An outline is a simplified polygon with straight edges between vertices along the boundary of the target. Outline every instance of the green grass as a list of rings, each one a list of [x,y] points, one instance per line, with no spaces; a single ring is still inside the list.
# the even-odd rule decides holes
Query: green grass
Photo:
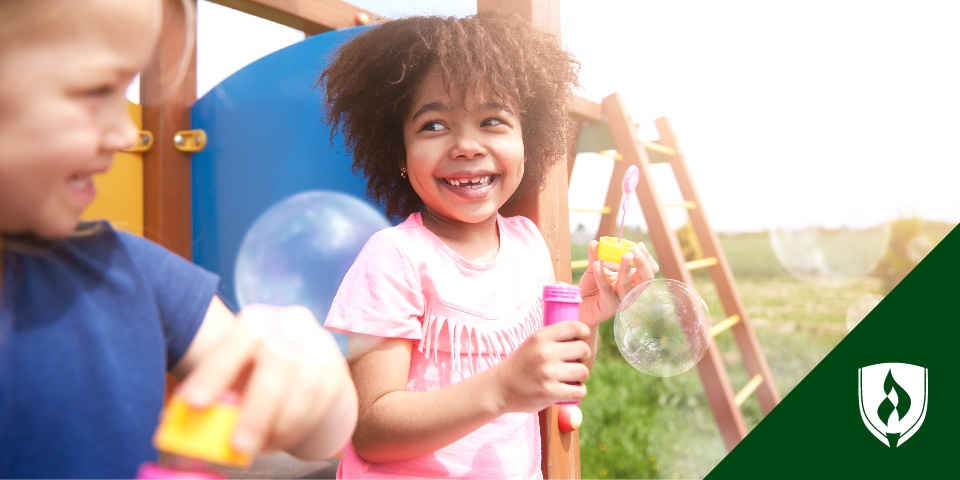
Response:
[[[580,407],[585,417],[580,430],[582,478],[699,478],[704,476],[727,454],[696,369],[668,378],[652,377],[636,370],[623,360],[613,338],[613,321],[600,325],[601,348],[588,385],[590,392]],[[846,312],[851,303],[864,294],[880,292],[881,282],[873,277],[842,285],[817,285],[794,278],[778,264],[766,234],[744,234],[733,236],[721,236],[721,242],[732,269],[751,325],[759,341],[781,396],[785,396],[846,336]],[[716,339],[735,392],[748,380],[732,336],[728,331]],[[697,274],[693,285],[708,304],[713,323],[722,320],[724,315],[714,287],[707,276]],[[753,428],[762,418],[757,400],[752,397],[742,406],[748,427]],[[586,245],[573,245],[573,259],[586,258]],[[574,272],[576,282],[581,272]]]

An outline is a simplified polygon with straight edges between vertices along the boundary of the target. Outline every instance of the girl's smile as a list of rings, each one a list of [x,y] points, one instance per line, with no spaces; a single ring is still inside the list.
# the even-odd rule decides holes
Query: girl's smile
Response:
[[[484,173],[476,174],[467,173],[463,174],[457,174],[440,178],[440,182],[455,194],[469,200],[480,199],[492,190],[501,176],[497,174]]]

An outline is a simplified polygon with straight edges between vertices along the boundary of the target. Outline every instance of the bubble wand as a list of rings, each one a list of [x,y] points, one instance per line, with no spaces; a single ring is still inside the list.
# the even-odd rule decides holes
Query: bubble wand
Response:
[[[619,237],[605,236],[599,238],[598,257],[604,261],[604,268],[615,271],[620,262],[622,255],[630,251],[636,244],[632,241],[623,239],[623,231],[625,223],[626,213],[629,205],[630,195],[636,190],[639,180],[639,170],[637,166],[631,165],[624,174],[622,185],[624,197],[621,204],[622,214]]]
[[[622,183],[623,195],[622,206],[621,223],[618,241],[618,245],[622,242],[623,232],[626,214],[629,205],[630,195],[636,190],[639,180],[639,170],[635,165],[631,165],[627,170],[624,175]]]

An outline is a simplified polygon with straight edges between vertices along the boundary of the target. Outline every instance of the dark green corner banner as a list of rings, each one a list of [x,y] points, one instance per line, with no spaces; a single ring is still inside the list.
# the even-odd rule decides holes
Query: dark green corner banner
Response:
[[[960,228],[955,228],[877,307],[706,477],[711,478],[924,478],[939,476],[956,477],[960,458],[960,286]]]

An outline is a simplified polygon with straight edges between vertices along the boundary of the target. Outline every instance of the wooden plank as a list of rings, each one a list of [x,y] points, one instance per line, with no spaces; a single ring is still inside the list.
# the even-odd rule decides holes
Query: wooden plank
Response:
[[[365,9],[340,0],[210,0],[210,1],[233,9],[303,31],[308,35],[313,35],[327,31],[355,26],[355,18],[358,13],[366,13],[373,22],[382,21],[386,19]]]
[[[144,129],[154,133],[155,144],[144,156],[144,236],[188,259],[192,259],[191,214],[191,180],[190,155],[176,149],[172,140],[176,131],[190,129],[190,107],[196,99],[196,69],[195,26],[186,18],[182,0],[164,0],[164,24],[156,53],[151,62],[141,74],[141,100]],[[196,0],[188,0],[195,12]]]
[[[514,13],[527,20],[545,32],[560,36],[559,0],[477,0],[477,11],[504,11]]]
[[[579,96],[574,96],[573,103],[571,107],[571,113],[576,117],[582,120],[597,123],[603,122],[603,115],[601,105]]]
[[[722,357],[715,341],[711,341],[706,353],[697,365],[697,369],[704,387],[705,393],[710,403],[712,412],[723,441],[728,451],[732,451],[748,433],[747,427],[740,410],[733,400],[735,394],[724,366]]]
[[[546,174],[549,178],[546,188],[540,194],[518,199],[513,208],[501,210],[504,216],[519,215],[526,216],[538,226],[547,244],[558,281],[573,282],[570,260],[570,237],[568,205],[568,171],[562,162]],[[579,440],[577,432],[564,433],[559,430],[557,422],[557,406],[540,412],[542,451],[542,471],[544,478],[580,478]],[[477,11],[509,11],[518,14],[546,32],[560,35],[559,0],[477,0]]]

